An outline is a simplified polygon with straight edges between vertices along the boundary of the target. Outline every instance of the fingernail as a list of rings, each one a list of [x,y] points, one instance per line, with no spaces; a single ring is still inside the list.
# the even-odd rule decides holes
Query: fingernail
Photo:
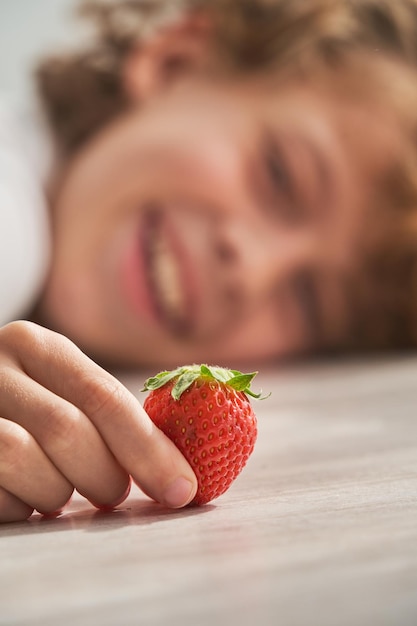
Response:
[[[179,508],[184,506],[190,502],[194,495],[194,485],[188,480],[182,477],[179,477],[168,487],[164,494],[163,502],[169,507],[174,508]]]

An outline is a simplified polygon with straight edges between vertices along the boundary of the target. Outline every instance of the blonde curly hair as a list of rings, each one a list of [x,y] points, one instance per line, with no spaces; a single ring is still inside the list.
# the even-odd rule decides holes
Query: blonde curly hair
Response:
[[[374,92],[374,97],[392,112],[408,141],[408,150],[394,161],[375,183],[375,191],[367,217],[370,236],[364,237],[360,272],[349,287],[352,325],[343,342],[330,348],[375,349],[416,347],[417,341],[417,0],[269,0],[84,0],[80,6],[80,14],[95,26],[95,33],[89,46],[82,50],[46,59],[37,69],[37,83],[53,129],[63,152],[73,153],[103,126],[131,106],[121,81],[121,68],[128,52],[185,12],[205,12],[213,23],[213,46],[222,60],[222,70],[236,73],[265,72],[291,72],[311,78],[320,73],[340,74],[343,68],[353,68],[360,77],[365,58],[377,64],[391,64],[390,79],[380,80],[370,72],[355,85],[362,94]],[[403,68],[405,80],[395,79],[395,69]]]

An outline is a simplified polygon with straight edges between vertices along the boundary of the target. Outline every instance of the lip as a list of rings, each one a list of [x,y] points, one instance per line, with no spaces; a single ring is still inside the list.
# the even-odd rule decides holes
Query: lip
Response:
[[[142,224],[133,229],[133,234],[128,243],[124,248],[121,259],[119,276],[122,295],[127,304],[130,311],[137,317],[141,317],[150,322],[155,321],[156,313],[153,301],[148,284],[145,278],[146,274],[145,261],[142,242],[144,238],[144,225]]]
[[[151,323],[160,325],[176,335],[181,336],[186,336],[192,332],[195,315],[195,300],[193,296],[191,287],[192,281],[190,270],[191,264],[187,262],[185,250],[172,228],[167,228],[166,221],[161,210],[153,206],[142,212],[142,219],[122,257],[120,274],[122,290],[129,307],[135,316]],[[156,238],[160,238],[169,250],[169,255],[173,258],[178,275],[180,292],[184,302],[183,310],[180,315],[176,315],[168,307],[155,276],[158,261],[155,257],[154,242]]]

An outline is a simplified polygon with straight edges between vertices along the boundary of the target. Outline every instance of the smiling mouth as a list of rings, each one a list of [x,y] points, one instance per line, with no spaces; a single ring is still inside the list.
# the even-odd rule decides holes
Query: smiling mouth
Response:
[[[186,337],[192,333],[193,325],[192,309],[189,286],[186,280],[185,270],[178,255],[175,250],[173,245],[164,228],[163,217],[158,209],[154,208],[147,213],[144,234],[144,243],[145,265],[147,269],[146,278],[156,314],[159,319],[170,331],[179,336]]]

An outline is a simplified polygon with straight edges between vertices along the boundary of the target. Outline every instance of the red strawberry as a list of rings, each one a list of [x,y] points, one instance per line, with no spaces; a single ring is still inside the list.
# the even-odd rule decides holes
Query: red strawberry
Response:
[[[146,381],[143,390],[151,391],[144,403],[144,407],[151,419],[177,446],[194,469],[198,480],[198,490],[192,503],[200,505],[208,502],[224,493],[242,470],[254,448],[257,435],[257,420],[247,396],[259,398],[260,394],[253,393],[250,389],[250,384],[256,373],[244,374],[238,371],[203,365],[191,365],[160,373]]]

